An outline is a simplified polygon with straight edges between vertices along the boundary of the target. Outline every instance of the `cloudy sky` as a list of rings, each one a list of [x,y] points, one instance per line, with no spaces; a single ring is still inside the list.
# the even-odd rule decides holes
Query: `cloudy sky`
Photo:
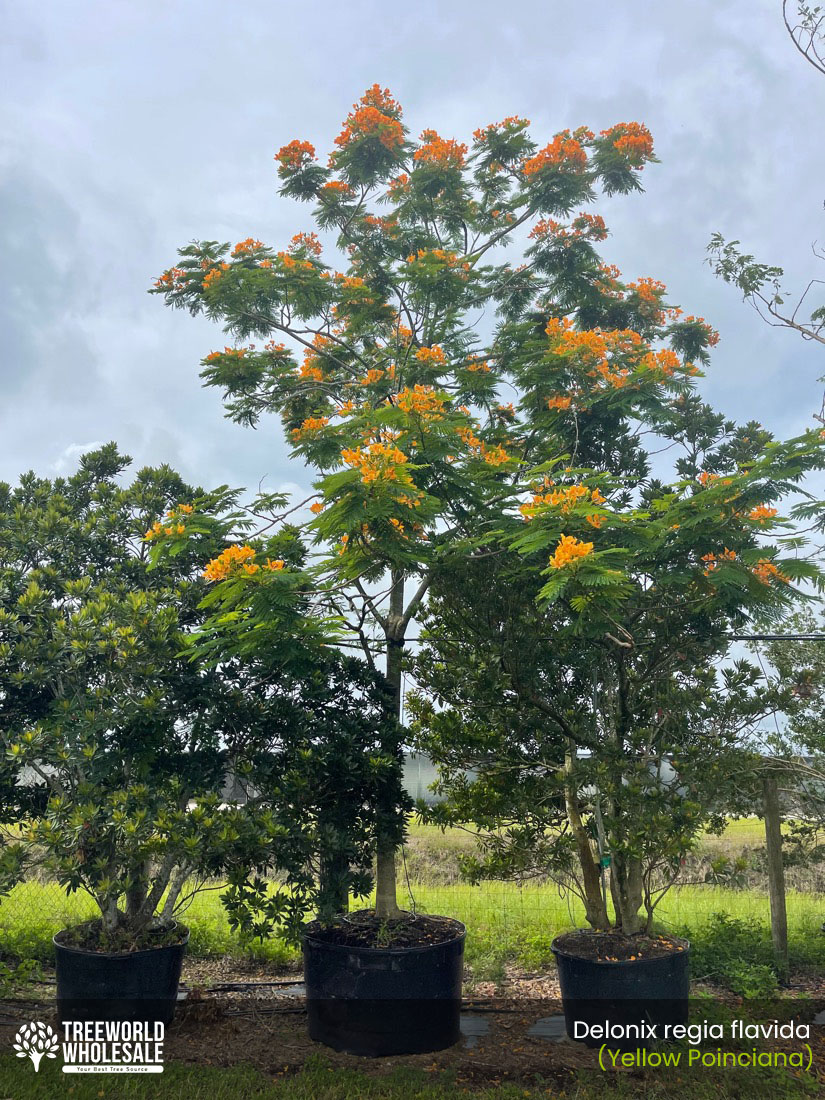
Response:
[[[289,458],[274,420],[255,433],[224,421],[218,392],[200,389],[198,361],[221,342],[221,333],[207,321],[169,310],[145,291],[189,239],[259,239],[281,248],[296,231],[309,229],[308,208],[277,197],[273,153],[296,135],[326,152],[353,100],[374,82],[391,87],[414,134],[429,126],[465,142],[476,127],[514,113],[531,118],[533,136],[543,144],[560,128],[641,120],[652,129],[660,162],[645,171],[646,193],[599,204],[612,231],[604,253],[629,279],[647,274],[668,283],[670,301],[711,320],[723,336],[703,391],[736,419],[758,418],[780,435],[805,427],[820,397],[815,378],[825,372],[822,351],[784,331],[768,329],[703,263],[712,230],[740,240],[761,259],[785,266],[788,289],[801,289],[816,270],[810,242],[825,239],[822,119],[825,115],[825,81],[801,59],[784,33],[778,0],[662,0],[654,6],[640,0],[508,0],[418,0],[408,5],[333,0],[169,0],[161,5],[138,0],[4,0],[0,64],[6,74],[0,154],[2,295],[0,299],[0,478],[11,480],[30,467],[45,475],[69,471],[88,444],[114,439],[140,463],[171,462],[190,480],[205,485],[309,485],[309,473]]]

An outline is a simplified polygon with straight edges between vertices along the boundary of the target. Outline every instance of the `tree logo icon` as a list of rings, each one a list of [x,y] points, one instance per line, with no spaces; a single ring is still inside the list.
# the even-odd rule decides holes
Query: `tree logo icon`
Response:
[[[58,1050],[58,1039],[51,1027],[41,1022],[32,1022],[21,1026],[16,1035],[13,1045],[18,1058],[30,1057],[37,1073],[41,1059],[45,1056],[49,1058],[55,1058]]]

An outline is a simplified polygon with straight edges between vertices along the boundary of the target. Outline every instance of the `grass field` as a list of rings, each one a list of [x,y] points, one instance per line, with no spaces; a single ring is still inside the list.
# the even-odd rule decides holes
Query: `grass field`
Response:
[[[464,883],[437,887],[413,883],[413,896],[421,911],[451,915],[467,924],[466,960],[475,980],[499,980],[508,962],[532,972],[552,965],[551,940],[557,933],[583,922],[581,906],[572,898],[562,898],[552,885],[517,886],[503,882],[490,882],[475,887]],[[92,916],[92,903],[80,894],[68,899],[57,885],[31,882],[19,885],[0,906],[0,945],[6,953],[47,963],[52,960],[52,936],[63,927]],[[671,930],[688,935],[698,947],[717,912],[752,925],[761,932],[753,939],[757,956],[753,961],[769,963],[771,957],[767,897],[757,891],[688,886],[673,889],[661,905],[660,923]],[[245,952],[230,927],[216,891],[198,895],[184,917],[191,927],[190,954],[204,956],[251,954],[280,966],[298,959],[298,952],[277,939],[255,944]],[[825,899],[792,892],[788,898],[789,934],[793,964],[798,967],[825,966],[825,936],[820,929],[825,915]],[[403,887],[401,904],[409,904]]]
[[[581,905],[548,882],[519,886],[510,882],[488,881],[474,887],[460,880],[458,854],[474,844],[472,835],[462,830],[441,831],[428,826],[412,825],[406,850],[413,902],[421,911],[455,916],[467,925],[466,959],[474,980],[501,980],[509,963],[534,973],[552,965],[550,942],[557,933],[584,922]],[[771,960],[768,899],[762,890],[688,885],[671,889],[658,910],[660,926],[688,936],[694,943],[694,975],[701,976],[709,968],[702,945],[719,947],[720,931],[716,913],[747,926],[748,934],[737,945],[753,964],[768,965]],[[18,885],[0,904],[0,952],[48,963],[53,958],[52,936],[62,928],[93,916],[95,906],[84,894],[67,895],[55,884],[30,881]],[[217,889],[196,895],[183,917],[191,929],[189,952],[197,956],[251,955],[281,965],[298,961],[298,952],[276,938],[244,948],[230,928]],[[825,898],[818,894],[788,891],[788,914],[792,964],[802,968],[825,967],[825,935],[820,931],[825,915]],[[710,843],[724,843],[732,853],[760,845],[762,823],[756,820],[733,821],[722,838],[708,838]],[[405,878],[398,889],[401,906],[413,907]]]

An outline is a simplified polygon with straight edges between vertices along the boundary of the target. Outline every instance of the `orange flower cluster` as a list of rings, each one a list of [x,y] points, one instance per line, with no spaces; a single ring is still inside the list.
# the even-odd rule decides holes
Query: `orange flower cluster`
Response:
[[[761,525],[769,521],[777,515],[777,509],[763,505],[759,505],[750,511],[749,518],[753,521]]]
[[[353,110],[357,110],[361,106],[372,106],[385,113],[392,114],[400,118],[402,114],[401,106],[393,97],[388,88],[381,89],[380,84],[376,83],[369,88],[365,92],[358,103],[353,105]]]
[[[617,389],[625,385],[631,374],[630,368],[617,366],[614,361],[617,356],[629,357],[635,367],[642,352],[643,344],[640,334],[632,330],[604,330],[600,329],[576,330],[568,318],[550,318],[545,330],[550,339],[552,348],[556,353],[574,355],[584,367],[589,367],[588,376],[601,379]]]
[[[467,426],[460,426],[456,428],[456,434],[465,444],[470,450],[480,453],[482,449],[483,445],[482,441],[473,433],[472,429]]]
[[[422,164],[445,169],[460,168],[464,165],[464,158],[467,152],[467,146],[450,139],[443,139],[433,130],[427,129],[422,132],[420,139],[424,144],[419,147],[414,154],[414,160]]]
[[[317,257],[321,255],[322,251],[322,245],[316,233],[313,232],[309,233],[299,233],[292,237],[290,245],[290,251],[295,251],[300,249],[304,249],[311,254]]]
[[[260,569],[260,565],[254,565],[252,560],[255,556],[255,551],[249,546],[241,547],[229,547],[208,563],[204,572],[207,581],[222,581],[234,573],[253,573]]]
[[[490,447],[477,436],[469,426],[458,426],[456,430],[456,434],[472,453],[483,459],[485,463],[494,466],[502,465],[510,461],[510,456],[501,444]],[[447,456],[448,461],[454,461],[454,456]]]
[[[410,253],[406,259],[406,263],[413,263],[419,260],[430,257],[434,257],[448,266],[453,266],[456,262],[458,258],[457,253],[442,249],[421,249],[416,253]],[[467,267],[468,265],[462,265]]]
[[[162,287],[171,288],[177,280],[183,279],[187,273],[184,270],[177,267],[174,267],[163,273],[158,279],[154,281],[154,287]]]
[[[493,136],[504,130],[508,129],[513,130],[524,129],[530,125],[530,121],[516,116],[509,116],[500,122],[491,124],[485,127],[475,130],[473,136],[476,141],[487,141]]]
[[[388,188],[390,197],[395,201],[399,201],[403,196],[409,184],[409,175],[403,174],[390,180]]]
[[[323,511],[324,505],[321,501],[315,501],[310,507],[311,512],[316,515]]]
[[[680,369],[682,365],[676,353],[670,349],[660,349],[662,350],[648,352],[642,359],[641,364],[644,368],[653,371],[659,371],[668,377],[672,377],[676,370]]]
[[[510,456],[501,444],[490,447],[482,443],[481,452],[482,459],[489,465],[494,466],[502,465],[510,461]]]
[[[231,266],[227,262],[223,262],[208,271],[203,280],[203,289],[206,290],[213,286],[222,276],[224,272]]]
[[[659,300],[666,291],[666,287],[664,283],[651,278],[643,277],[636,281],[628,283],[628,288],[634,291],[643,302],[653,305],[658,305]]]
[[[737,556],[736,552],[725,548],[721,554],[717,555],[710,553],[703,555],[701,559],[706,563],[704,572],[707,577],[716,569],[719,562],[736,560]]]
[[[547,399],[547,405],[550,410],[564,410],[569,409],[572,403],[572,398],[568,396],[555,395]]]
[[[165,525],[159,521],[156,521],[149,530],[145,532],[144,537],[145,541],[151,541],[163,535],[170,536],[176,534],[184,534],[186,529],[185,525],[180,523],[171,525]],[[191,507],[186,506],[182,506],[181,510],[184,511],[188,508],[188,512],[192,511]],[[167,518],[174,518],[175,512],[170,512]]]
[[[551,490],[545,493],[539,492],[534,493],[532,501],[522,504],[519,509],[525,519],[530,519],[545,506],[558,507],[563,513],[567,514],[582,501],[602,506],[607,501],[598,488],[591,490],[582,485],[572,485]]]
[[[599,276],[594,280],[594,287],[603,295],[619,300],[623,298],[623,291],[619,282],[621,275],[619,268],[615,265],[600,264],[598,267]]]
[[[446,357],[442,348],[437,345],[430,347],[423,347],[418,349],[415,354],[415,358],[423,364],[440,366],[446,363]]]
[[[348,117],[341,132],[335,139],[335,144],[342,149],[348,148],[353,142],[363,138],[375,137],[386,150],[393,151],[404,143],[403,128],[399,121],[374,106],[364,106],[360,107],[356,106]]]
[[[365,386],[373,384],[379,381],[383,378],[385,373],[384,370],[377,368],[370,368],[367,372],[359,381],[361,385]]]
[[[263,248],[264,246],[261,241],[250,237],[234,245],[231,256],[236,257],[242,256]]]
[[[706,341],[709,346],[713,347],[717,345],[719,341],[719,333],[708,324],[703,317],[697,317],[690,315],[685,318],[685,323],[697,324],[704,328],[706,336]]]
[[[706,488],[720,481],[720,476],[703,470],[699,474],[697,478],[698,482],[704,487]],[[721,484],[726,485],[731,483],[732,479],[730,478],[721,479]]]
[[[352,187],[343,181],[336,180],[332,180],[323,184],[319,191],[328,195],[338,195],[343,198],[352,194]]]
[[[281,148],[274,158],[284,169],[295,171],[305,167],[315,159],[315,148],[310,142],[300,141],[296,139]]]
[[[523,171],[525,176],[530,177],[538,173],[547,167],[564,167],[577,172],[583,171],[587,162],[587,154],[579,140],[572,136],[569,130],[565,130],[555,136],[551,142],[536,154],[522,163]]]
[[[203,576],[208,580],[214,582],[221,581],[234,574],[253,575],[260,572],[262,568],[269,571],[281,571],[286,563],[281,559],[272,560],[268,558],[263,568],[254,562],[255,551],[248,545],[242,546],[233,545],[227,548],[216,558],[209,562],[203,571]]]
[[[476,373],[491,373],[491,368],[487,362],[480,360],[472,360],[466,364],[466,368],[469,372]]]
[[[397,404],[404,412],[416,414],[427,420],[442,420],[443,416],[444,399],[437,394],[431,386],[417,385],[411,390],[408,386],[397,395]]]
[[[276,255],[283,267],[289,270],[299,269],[304,270],[313,270],[314,266],[310,260],[302,260],[298,259],[289,252],[283,251],[279,251]]]
[[[386,481],[398,481],[401,472],[401,479],[408,483],[409,477],[402,469],[407,462],[407,456],[390,442],[374,441],[364,448],[360,447],[345,449],[342,453],[342,460],[348,465],[360,471],[362,483],[368,485],[379,480]]]
[[[216,351],[209,353],[206,357],[206,361],[211,362],[226,357],[238,359],[242,359],[246,356],[247,350],[255,350],[252,344],[248,349],[244,347],[240,348],[225,347],[223,352]]]
[[[773,580],[789,583],[791,579],[779,570],[778,567],[767,559],[760,559],[756,566],[753,567],[752,572],[763,583],[768,584]]]
[[[645,161],[651,158],[653,154],[653,140],[649,130],[642,124],[635,122],[617,124],[610,128],[601,132],[600,136],[609,138],[617,151],[627,158],[633,166],[641,167]]]
[[[580,240],[595,240],[600,241],[607,238],[607,230],[602,216],[581,213],[573,221],[568,228],[551,218],[541,220],[534,226],[529,235],[533,239],[542,240],[550,236],[560,241],[565,242]]]
[[[582,212],[573,221],[571,225],[572,230],[581,237],[592,240],[601,241],[606,239],[608,232],[603,218],[599,215],[595,215]]]
[[[550,565],[556,569],[561,569],[582,558],[592,553],[594,543],[580,541],[574,536],[569,536],[562,534],[558,545],[554,553],[549,560]]]
[[[322,417],[309,417],[304,420],[299,428],[293,429],[292,434],[293,438],[297,440],[301,438],[305,433],[319,431],[328,425],[329,421],[329,417],[320,416]]]
[[[299,370],[299,377],[310,380],[322,382],[324,376],[322,370],[316,365],[317,361],[312,353],[307,351],[303,362]]]

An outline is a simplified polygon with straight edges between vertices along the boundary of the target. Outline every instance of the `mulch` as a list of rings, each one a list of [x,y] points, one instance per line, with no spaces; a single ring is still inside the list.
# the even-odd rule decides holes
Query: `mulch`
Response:
[[[217,960],[186,960],[184,975],[188,998],[179,1005],[176,1020],[167,1033],[165,1060],[222,1067],[249,1063],[271,1077],[296,1074],[311,1057],[321,1055],[331,1066],[353,1068],[380,1077],[401,1066],[452,1074],[457,1087],[475,1088],[502,1082],[560,1087],[580,1074],[599,1073],[598,1052],[566,1039],[555,1041],[529,1032],[541,1021],[560,1016],[562,1009],[554,974],[523,975],[512,971],[498,988],[477,983],[466,992],[462,1010],[471,1031],[454,1047],[431,1054],[368,1059],[335,1052],[307,1038],[305,1002],[296,987],[302,978],[297,970],[274,971],[271,964]],[[39,1019],[54,1024],[54,986],[47,983],[34,986],[36,1000],[0,1001],[0,1051],[9,1051],[15,1031],[23,1020]],[[800,977],[788,993],[805,994],[797,1018],[809,1020],[825,1006],[825,987]],[[816,1026],[811,1042],[819,1075],[825,1085],[825,1026]],[[799,1050],[799,1042],[774,1040],[758,1043],[760,1049]],[[737,999],[705,985],[704,991],[736,1008]]]

